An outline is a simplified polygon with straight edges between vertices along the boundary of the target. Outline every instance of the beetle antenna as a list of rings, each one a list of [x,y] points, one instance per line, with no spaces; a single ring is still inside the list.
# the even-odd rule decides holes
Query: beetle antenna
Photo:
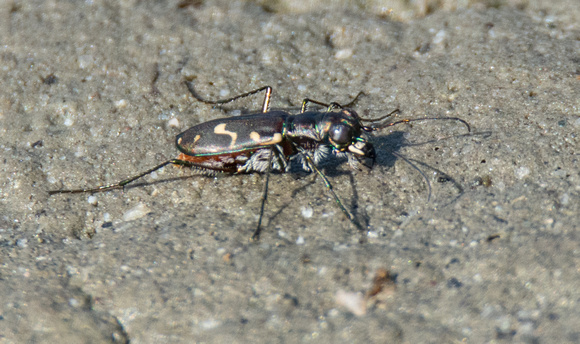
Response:
[[[452,120],[460,122],[466,127],[468,132],[471,133],[471,128],[469,124],[464,120],[460,118],[456,117],[427,117],[429,118],[406,119],[401,120],[393,122],[389,122],[381,124],[368,126],[363,126],[362,128],[364,131],[371,132],[375,131],[399,124],[404,123],[433,120]],[[393,112],[385,117],[385,118],[392,114]]]
[[[369,123],[379,122],[385,119],[390,117],[394,114],[396,113],[400,113],[400,111],[398,108],[392,111],[388,114],[379,118],[374,119],[370,119],[358,117],[361,122],[371,122]]]

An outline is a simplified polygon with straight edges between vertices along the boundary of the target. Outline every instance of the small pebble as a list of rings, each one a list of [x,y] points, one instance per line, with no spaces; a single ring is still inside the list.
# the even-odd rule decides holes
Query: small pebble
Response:
[[[138,219],[144,216],[150,212],[150,210],[147,206],[142,203],[140,203],[134,207],[123,214],[123,220],[126,221],[130,221]]]
[[[342,60],[350,58],[353,54],[353,50],[351,49],[341,49],[336,52],[334,57],[338,60]]]
[[[304,218],[311,218],[313,215],[313,208],[308,206],[309,207],[302,207],[301,209],[301,213]]]
[[[177,118],[171,118],[167,123],[167,124],[169,127],[178,128],[179,126],[179,122]]]
[[[362,293],[349,292],[342,290],[338,290],[335,295],[335,299],[337,304],[342,306],[355,315],[360,316],[364,315],[366,312],[366,307]]]
[[[514,171],[516,176],[518,179],[522,179],[530,174],[530,169],[524,166],[521,166]]]
[[[25,248],[29,245],[27,245],[28,240],[25,238],[21,238],[23,239],[18,239],[16,242],[17,246],[21,248]]]
[[[123,109],[123,108],[127,107],[128,103],[128,101],[124,99],[121,99],[115,102],[115,106],[119,109]]]

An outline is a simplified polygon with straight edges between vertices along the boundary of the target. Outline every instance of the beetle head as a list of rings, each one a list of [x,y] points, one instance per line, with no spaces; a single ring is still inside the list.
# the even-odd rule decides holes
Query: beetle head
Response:
[[[328,140],[335,150],[342,152],[347,152],[354,156],[360,163],[369,168],[373,167],[376,157],[375,149],[372,144],[362,137],[363,133],[358,114],[354,110],[348,109],[341,109],[341,113],[332,113],[335,115],[329,118],[327,130]]]

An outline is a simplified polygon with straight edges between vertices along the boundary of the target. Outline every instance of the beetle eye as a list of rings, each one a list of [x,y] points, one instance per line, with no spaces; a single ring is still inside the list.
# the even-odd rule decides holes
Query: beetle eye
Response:
[[[352,139],[352,129],[350,126],[342,125],[334,125],[330,130],[330,139],[335,143],[339,145],[344,145],[350,143]]]

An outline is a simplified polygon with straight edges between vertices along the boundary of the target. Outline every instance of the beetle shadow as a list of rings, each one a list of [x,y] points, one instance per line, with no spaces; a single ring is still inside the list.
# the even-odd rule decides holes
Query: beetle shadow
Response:
[[[451,183],[459,194],[451,200],[441,206],[446,206],[455,202],[464,195],[464,188],[455,179],[445,172],[424,162],[406,157],[399,152],[406,147],[414,147],[423,146],[451,139],[457,139],[465,137],[479,136],[486,138],[492,135],[490,131],[479,132],[457,135],[436,139],[432,139],[419,142],[408,142],[404,137],[407,132],[401,131],[395,131],[386,135],[374,136],[370,139],[374,146],[377,153],[377,157],[375,162],[375,166],[380,166],[386,169],[391,169],[399,159],[403,160],[419,173],[428,187],[427,204],[431,200],[431,184],[427,176],[422,168],[433,171],[439,176],[438,181],[441,182]],[[348,175],[352,186],[352,197],[347,207],[358,223],[359,229],[368,228],[370,222],[370,218],[365,210],[365,206],[360,206],[356,184],[359,179],[354,176],[357,174],[348,168],[338,167],[348,163],[346,158],[334,158],[326,160],[319,165],[320,168],[328,178],[339,177],[337,176]],[[371,170],[361,166],[360,171],[363,172],[371,173]],[[302,188],[293,192],[293,197],[302,190]],[[306,172],[296,172],[299,174]]]
[[[408,142],[404,137],[405,132],[395,132],[386,136],[375,136],[374,142],[377,144],[375,149],[390,153],[385,155],[388,160],[383,164],[377,160],[377,164],[390,168],[394,165],[397,159],[402,159],[414,169],[423,177],[428,189],[427,204],[431,200],[431,184],[426,174],[419,166],[423,167],[434,172],[439,176],[437,179],[439,183],[451,183],[459,194],[450,201],[440,205],[444,207],[454,203],[463,196],[464,192],[463,186],[447,173],[427,163],[414,159],[406,157],[399,152],[402,148],[409,147],[415,147],[424,146],[448,140],[479,136],[485,139],[491,136],[492,131],[482,131],[480,132],[470,132],[465,134],[453,135],[445,137],[416,142]]]

